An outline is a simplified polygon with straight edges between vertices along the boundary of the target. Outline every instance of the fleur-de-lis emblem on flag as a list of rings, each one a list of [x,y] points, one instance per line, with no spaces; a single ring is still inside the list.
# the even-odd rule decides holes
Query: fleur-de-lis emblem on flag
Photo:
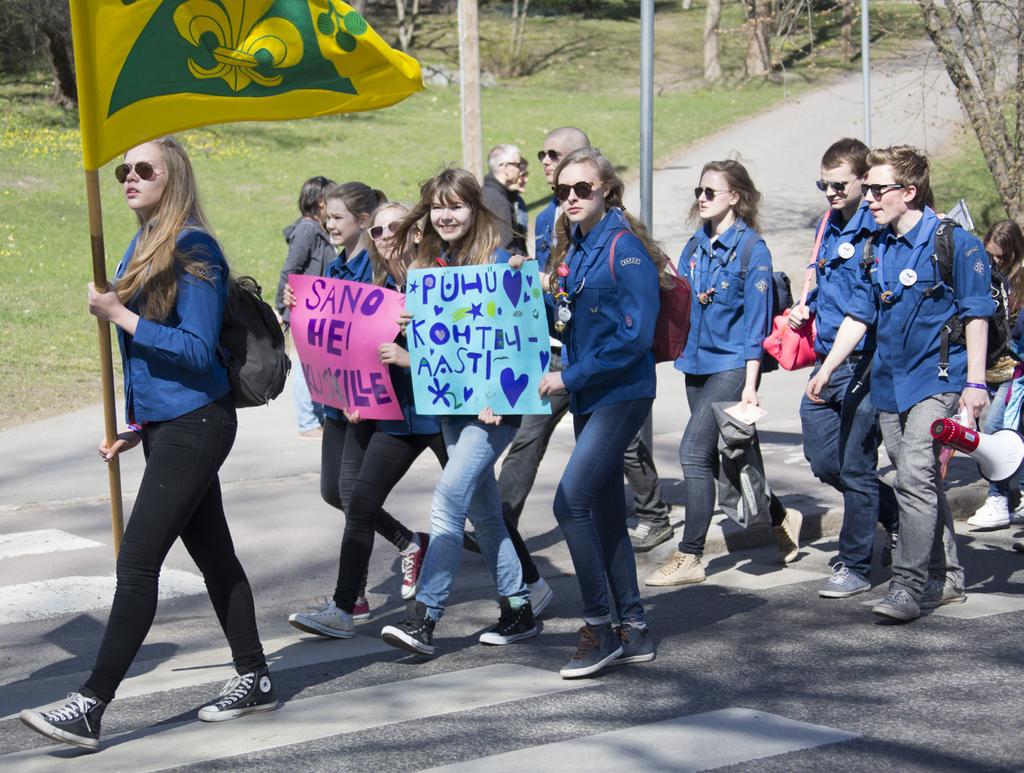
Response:
[[[174,23],[180,35],[195,47],[203,46],[203,36],[213,36],[217,45],[211,50],[215,65],[205,68],[192,58],[188,59],[188,68],[193,76],[200,79],[221,78],[236,93],[253,82],[268,87],[278,86],[283,80],[282,74],[264,75],[260,70],[289,68],[301,62],[303,54],[303,41],[298,29],[287,19],[266,15],[274,0],[255,2],[251,0],[189,0],[174,10]]]

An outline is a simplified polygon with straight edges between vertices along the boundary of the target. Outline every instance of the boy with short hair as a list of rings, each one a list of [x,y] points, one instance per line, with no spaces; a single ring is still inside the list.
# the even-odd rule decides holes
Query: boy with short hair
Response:
[[[882,228],[864,265],[869,278],[856,289],[831,351],[806,389],[809,399],[816,403],[838,365],[851,353],[870,326],[875,328],[877,346],[872,365],[872,400],[880,412],[879,420],[884,443],[897,471],[895,490],[900,512],[900,536],[893,560],[893,577],[887,596],[871,609],[875,614],[905,622],[919,617],[921,609],[965,600],[964,579],[953,538],[952,516],[943,488],[938,464],[939,446],[929,434],[932,422],[949,416],[958,404],[963,423],[972,427],[989,400],[984,381],[988,320],[996,309],[990,295],[991,267],[980,240],[958,228],[954,230],[951,283],[943,281],[936,257],[936,234],[941,221],[932,209],[928,159],[909,145],[871,151],[867,160],[869,169],[863,183],[871,214]],[[943,340],[946,324],[958,315],[965,325],[964,341]]]

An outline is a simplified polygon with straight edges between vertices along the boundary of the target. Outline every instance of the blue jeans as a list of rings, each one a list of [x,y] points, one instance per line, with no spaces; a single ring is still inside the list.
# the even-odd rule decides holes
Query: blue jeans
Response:
[[[739,402],[746,379],[745,367],[711,374],[700,375],[686,374],[685,379],[687,399],[691,414],[680,443],[679,455],[686,485],[686,512],[682,539],[678,547],[680,552],[702,556],[716,501],[716,489],[720,453],[718,448],[719,432],[712,405],[717,402]],[[769,509],[773,526],[781,524],[787,511],[773,492]],[[764,469],[756,431],[752,442],[756,459],[753,464],[763,475]]]
[[[295,408],[298,427],[299,432],[311,431],[324,424],[324,410],[321,404],[313,402],[300,364],[298,367],[293,367],[291,374],[293,390],[293,401]]]
[[[877,412],[870,399],[868,375],[861,379],[870,359],[850,358],[836,369],[821,396],[825,403],[815,404],[804,395],[799,411],[803,433],[804,453],[816,477],[843,494],[844,516],[839,538],[838,561],[865,580],[869,579],[875,528],[879,521],[889,533],[898,528],[898,507],[892,487],[880,481],[877,473],[878,451],[882,441]],[[820,362],[811,373],[812,378],[820,368]]]
[[[526,598],[530,595],[523,581],[522,569],[504,522],[499,491],[494,473],[494,465],[515,434],[517,428],[506,425],[484,425],[471,416],[445,416],[440,423],[449,458],[434,492],[431,508],[431,536],[422,569],[417,600],[426,605],[428,616],[437,621],[442,615],[462,556],[465,522],[468,517],[473,524],[478,544],[501,596]]]
[[[641,399],[601,407],[589,414],[573,415],[576,443],[556,492],[554,503],[554,513],[562,531],[573,562],[583,599],[583,618],[590,626],[612,622],[608,591],[610,586],[618,618],[623,623],[645,624],[636,574],[636,564],[626,525],[623,454],[636,435],[651,409],[652,399]]]
[[[982,431],[989,434],[1004,428],[1017,429],[1017,427],[1012,425],[1012,419],[1007,425],[1007,399],[1012,385],[1020,390],[1020,384],[1011,380],[999,384],[994,394],[991,395],[991,402]],[[1005,481],[989,484],[988,496],[1002,496],[1013,500],[1008,504],[1012,510],[1020,499],[1020,480],[1019,475],[1015,474]]]

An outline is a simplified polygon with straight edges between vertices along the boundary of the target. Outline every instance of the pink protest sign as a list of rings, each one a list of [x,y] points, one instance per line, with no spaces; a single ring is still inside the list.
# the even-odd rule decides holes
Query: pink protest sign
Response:
[[[317,402],[358,413],[362,418],[381,419],[401,419],[403,415],[392,384],[388,367],[379,361],[378,348],[380,344],[394,341],[399,331],[398,320],[404,305],[404,296],[394,291],[376,286],[346,280],[290,274],[289,283],[297,299],[290,315],[291,332],[312,399]]]

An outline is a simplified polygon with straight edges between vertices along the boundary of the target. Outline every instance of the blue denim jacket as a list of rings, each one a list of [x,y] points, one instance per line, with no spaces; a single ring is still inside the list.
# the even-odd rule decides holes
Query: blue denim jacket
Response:
[[[967,358],[965,345],[950,342],[948,376],[940,376],[938,368],[942,327],[955,314],[970,318],[989,318],[995,313],[995,304],[991,297],[991,264],[980,240],[960,228],[954,230],[953,289],[942,283],[931,257],[935,254],[935,234],[940,221],[931,208],[926,208],[919,224],[901,237],[888,226],[876,240],[869,282],[858,285],[848,307],[848,315],[876,328],[877,347],[872,366],[871,398],[876,407],[885,412],[904,412],[931,395],[963,391],[966,382]],[[899,277],[907,268],[916,273],[911,284],[902,284]],[[892,292],[890,302],[881,301],[881,293]],[[923,293],[936,285],[929,298]]]
[[[570,394],[570,410],[574,413],[591,413],[601,406],[656,396],[655,358],[651,350],[660,303],[658,269],[638,238],[629,231],[629,225],[620,209],[611,209],[589,233],[583,236],[577,228],[565,262],[569,270],[565,285],[572,299],[572,319],[563,335],[563,381]],[[623,230],[627,231],[615,244],[614,273],[609,260],[613,238]]]
[[[230,389],[226,370],[217,355],[217,351],[228,291],[228,267],[219,245],[211,235],[197,228],[185,228],[177,237],[177,249],[207,263],[210,276],[207,281],[181,270],[178,274],[178,289],[175,307],[168,319],[158,323],[140,316],[134,336],[117,327],[125,383],[125,407],[128,422],[153,422],[170,420],[202,407],[228,394]],[[123,275],[133,256],[138,239],[137,233],[125,253],[115,273],[115,280]],[[138,314],[145,297],[135,297],[126,306]]]

